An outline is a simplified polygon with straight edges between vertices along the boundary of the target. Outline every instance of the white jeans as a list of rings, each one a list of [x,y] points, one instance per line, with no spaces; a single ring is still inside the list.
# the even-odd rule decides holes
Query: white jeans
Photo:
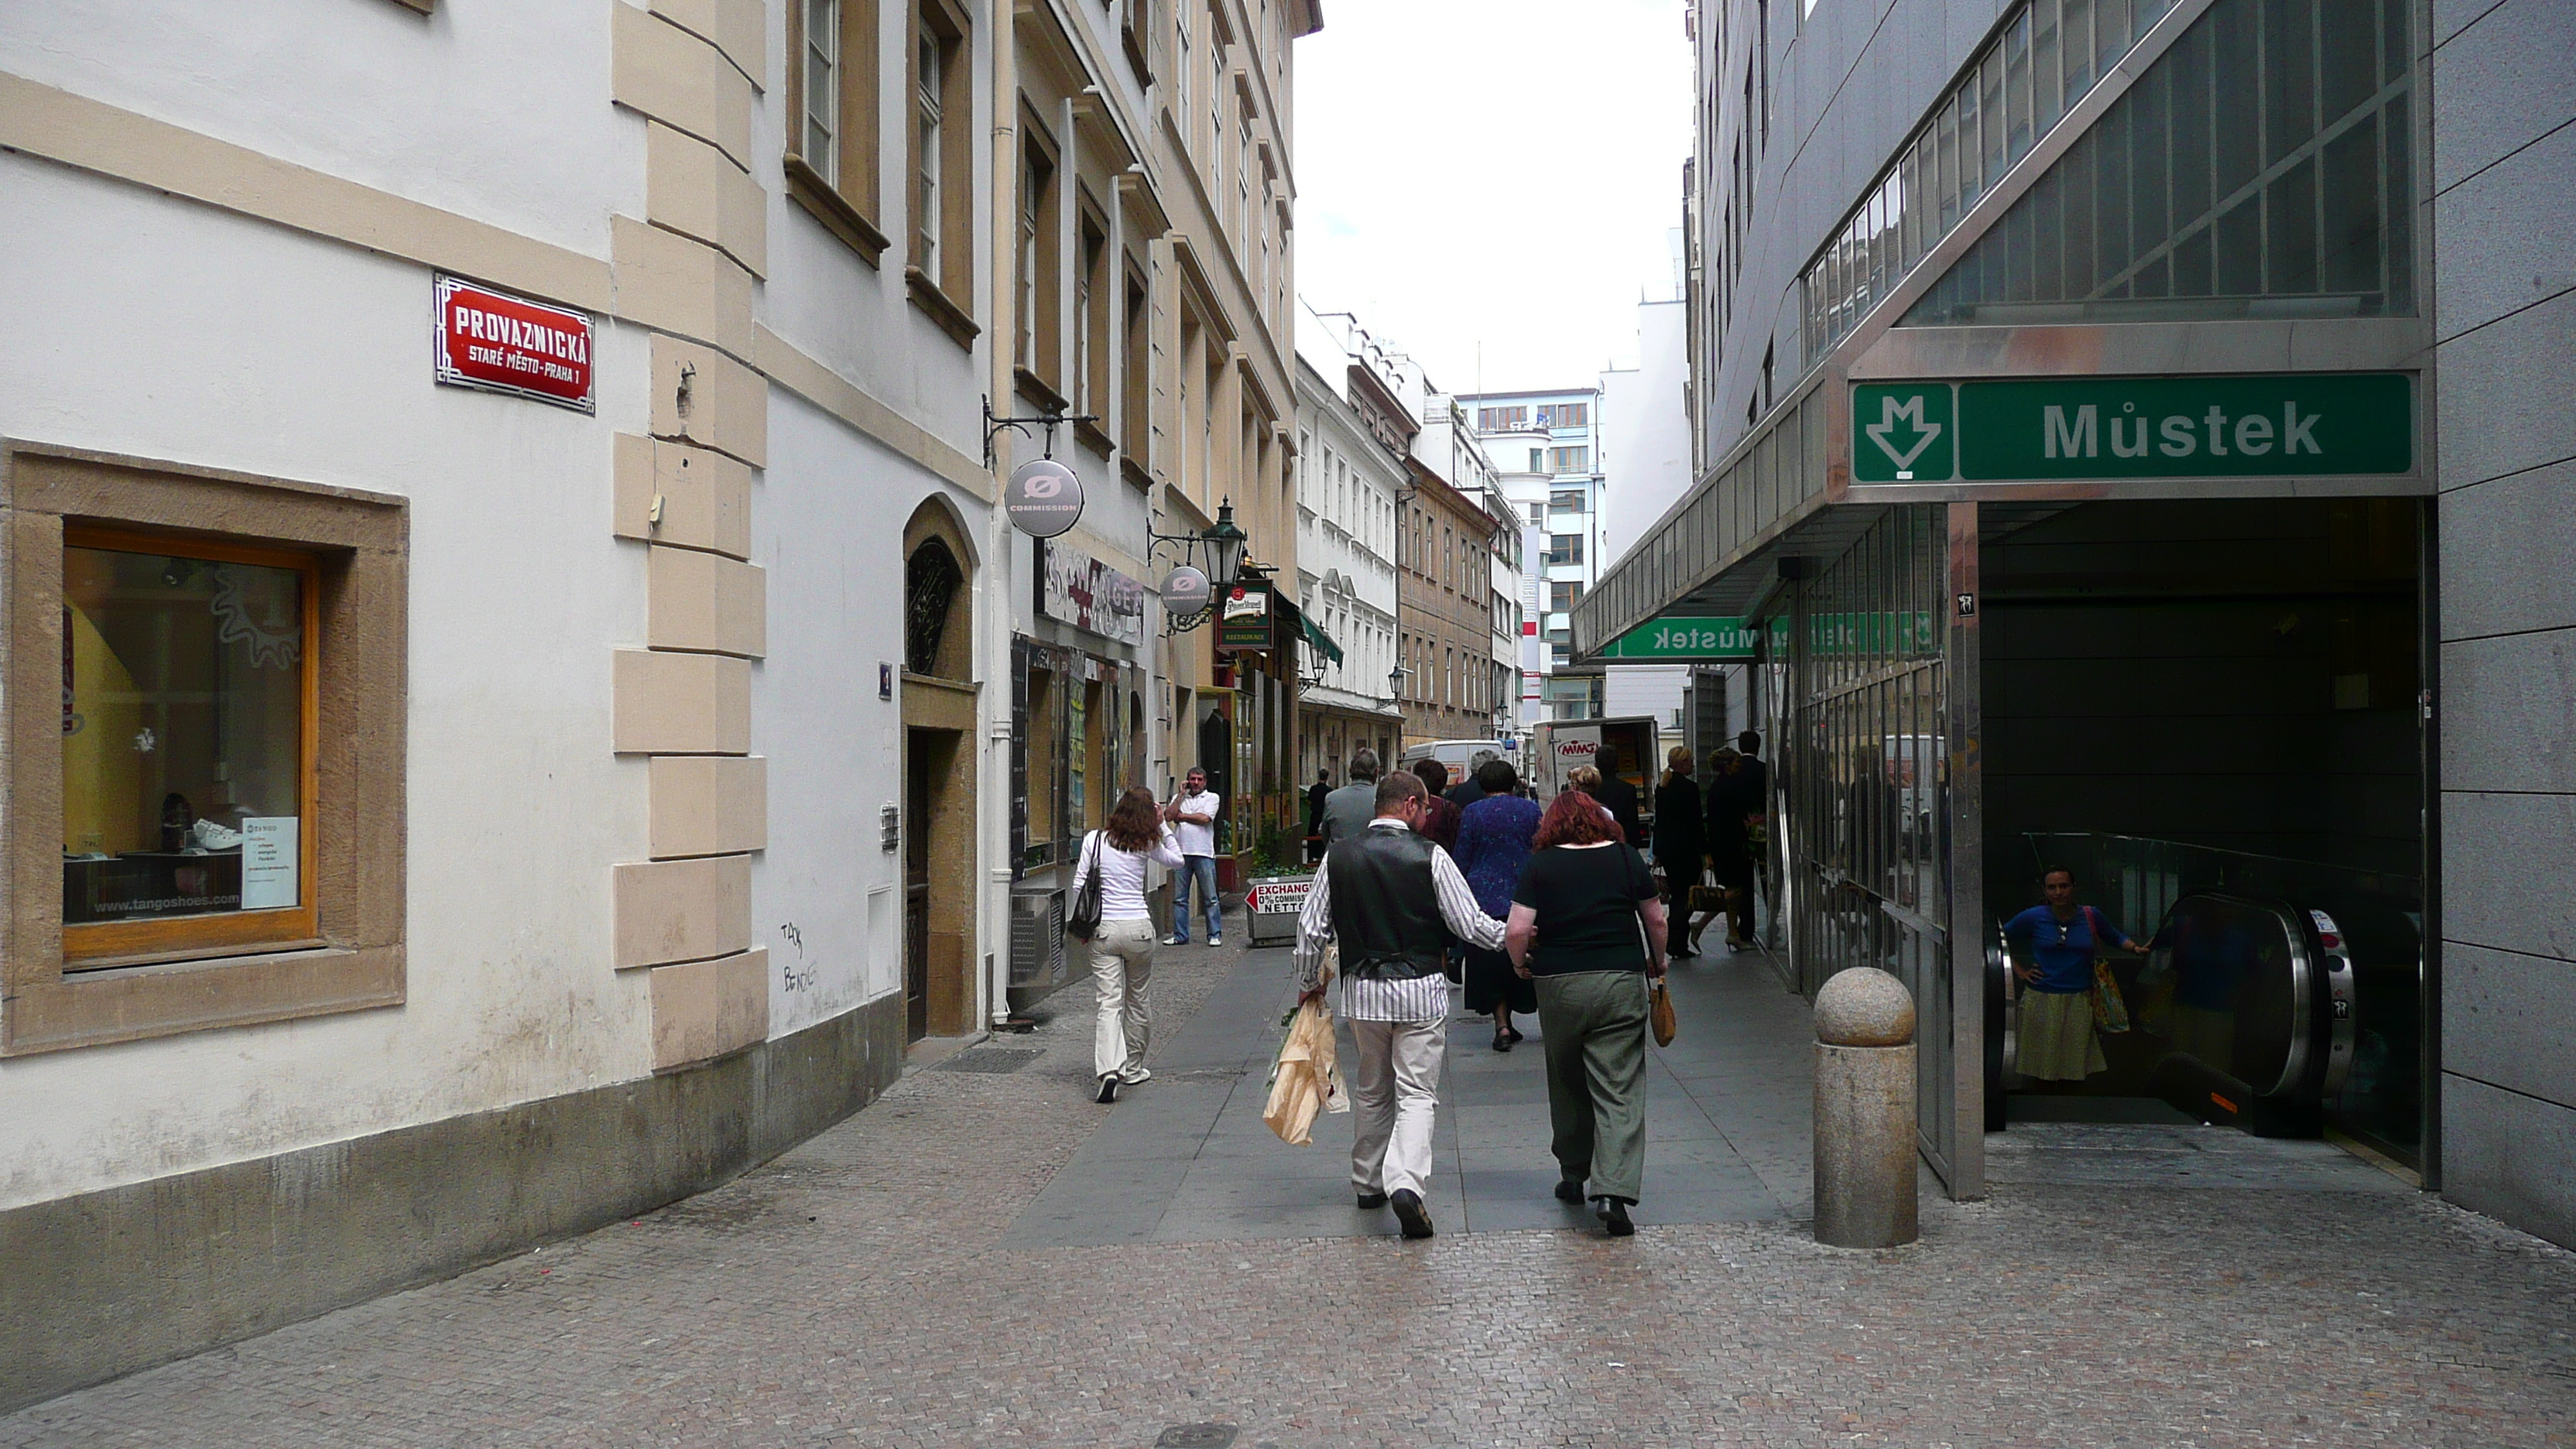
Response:
[[[1348,1081],[1354,1113],[1353,1186],[1361,1194],[1391,1193],[1404,1188],[1422,1195],[1430,1171],[1437,1087],[1445,1045],[1445,1019],[1412,1022],[1350,1021],[1357,1057]]]
[[[1152,1015],[1148,991],[1156,936],[1152,919],[1103,920],[1089,945],[1098,1006],[1095,1040],[1095,1076],[1128,1075],[1141,1068],[1151,1037]]]

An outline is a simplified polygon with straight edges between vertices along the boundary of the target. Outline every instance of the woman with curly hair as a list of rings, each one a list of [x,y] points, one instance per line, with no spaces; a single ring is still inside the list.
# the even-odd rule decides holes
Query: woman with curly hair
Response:
[[[1645,860],[1591,797],[1571,788],[1558,795],[1541,819],[1513,898],[1505,945],[1517,974],[1534,979],[1547,1068],[1553,1152],[1561,1168],[1555,1196],[1571,1204],[1592,1197],[1611,1237],[1634,1233],[1627,1210],[1640,1197],[1645,1133],[1645,1057],[1649,1007],[1647,980],[1666,973],[1666,913]]]

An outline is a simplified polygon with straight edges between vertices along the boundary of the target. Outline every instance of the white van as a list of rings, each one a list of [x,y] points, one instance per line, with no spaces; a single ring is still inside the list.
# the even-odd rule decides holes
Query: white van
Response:
[[[1437,759],[1447,768],[1447,783],[1443,788],[1453,787],[1464,780],[1471,771],[1473,758],[1480,753],[1490,753],[1499,758],[1509,758],[1501,741],[1494,739],[1431,741],[1407,747],[1400,756],[1398,768],[1411,772],[1418,760]]]

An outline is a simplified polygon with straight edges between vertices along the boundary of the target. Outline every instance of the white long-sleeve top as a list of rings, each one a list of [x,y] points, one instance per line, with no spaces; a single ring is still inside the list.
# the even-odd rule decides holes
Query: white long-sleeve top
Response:
[[[1131,851],[1109,844],[1104,833],[1096,830],[1085,837],[1071,889],[1078,895],[1095,867],[1101,878],[1102,920],[1153,919],[1145,897],[1145,862],[1149,860],[1175,870],[1185,863],[1169,825],[1163,825],[1156,843],[1144,851]]]

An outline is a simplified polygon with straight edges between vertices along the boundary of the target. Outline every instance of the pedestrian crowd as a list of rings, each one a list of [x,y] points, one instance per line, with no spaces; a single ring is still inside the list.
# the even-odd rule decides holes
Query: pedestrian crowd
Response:
[[[1411,771],[1386,771],[1373,750],[1358,750],[1339,789],[1322,773],[1306,794],[1309,829],[1324,850],[1298,921],[1295,955],[1303,1002],[1321,1003],[1335,979],[1354,1050],[1345,1073],[1354,1131],[1351,1183],[1360,1210],[1391,1210],[1406,1237],[1434,1235],[1425,1195],[1452,983],[1463,984],[1468,1010],[1492,1017],[1496,1052],[1526,1040],[1514,1017],[1536,1016],[1541,1033],[1560,1201],[1592,1204],[1611,1236],[1630,1235],[1644,1171],[1646,1046],[1653,1000],[1671,955],[1694,954],[1698,911],[1728,915],[1730,945],[1751,945],[1752,840],[1763,809],[1758,740],[1749,733],[1724,751],[1704,796],[1685,748],[1672,751],[1659,787],[1650,866],[1638,790],[1607,746],[1545,807],[1527,796],[1513,764],[1485,751],[1453,783],[1448,764],[1425,759]],[[1174,921],[1165,946],[1189,942],[1194,888],[1204,903],[1207,942],[1218,944],[1213,828],[1222,800],[1193,769],[1177,798],[1159,807],[1144,789],[1129,790],[1105,828],[1089,837],[1075,875],[1076,921],[1089,930],[1099,1007],[1094,1066],[1100,1102],[1148,1078],[1152,928],[1142,889],[1148,859],[1175,871]]]

